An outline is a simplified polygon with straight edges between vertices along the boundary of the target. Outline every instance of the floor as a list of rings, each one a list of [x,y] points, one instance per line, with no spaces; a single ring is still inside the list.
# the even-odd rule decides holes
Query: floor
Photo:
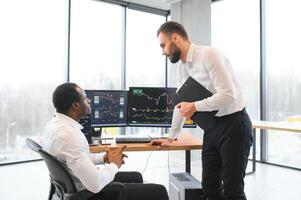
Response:
[[[294,170],[268,165],[257,163],[257,170],[255,174],[247,175],[245,179],[245,189],[248,200],[282,200],[286,199],[293,200],[301,200],[301,172]],[[0,166],[0,199],[5,200],[39,200],[47,198],[49,183],[48,171],[43,161],[42,161],[6,166]],[[162,184],[168,188],[168,176],[165,174],[184,171],[184,154],[178,154],[173,155],[173,152],[158,152],[146,153],[141,152],[137,153],[130,153],[125,165],[120,169],[126,171],[136,170],[142,172],[146,182],[154,182]],[[192,162],[192,174],[198,179],[200,179],[200,161],[197,159]]]

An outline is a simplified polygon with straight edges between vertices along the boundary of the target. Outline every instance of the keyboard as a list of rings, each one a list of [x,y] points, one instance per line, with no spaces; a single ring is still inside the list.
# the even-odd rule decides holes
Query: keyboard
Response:
[[[148,143],[155,139],[161,139],[164,137],[157,137],[141,136],[126,136],[124,137],[116,137],[116,143]]]

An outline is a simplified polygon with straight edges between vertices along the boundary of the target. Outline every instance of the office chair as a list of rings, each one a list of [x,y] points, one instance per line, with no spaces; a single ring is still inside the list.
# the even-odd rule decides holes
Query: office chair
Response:
[[[26,143],[29,148],[34,151],[38,153],[38,151],[42,149],[42,146],[41,145],[37,143],[33,140],[29,138],[26,138]]]
[[[42,149],[42,147],[34,141],[28,138],[27,137],[26,142],[27,146],[32,150],[39,153],[42,157],[45,162],[47,167],[49,171],[51,185],[48,200],[87,200],[95,194],[87,190],[78,191],[72,179],[70,174],[61,162],[51,155]],[[112,182],[106,186],[103,190],[106,190],[111,192],[113,191],[119,194],[118,200],[125,200],[126,194],[126,190],[125,186],[121,183],[117,182]]]

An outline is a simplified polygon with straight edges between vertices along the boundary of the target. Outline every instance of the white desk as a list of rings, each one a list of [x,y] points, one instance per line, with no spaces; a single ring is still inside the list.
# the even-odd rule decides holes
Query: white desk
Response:
[[[276,122],[268,121],[252,120],[253,134],[254,143],[253,144],[253,153],[252,157],[253,163],[253,168],[252,173],[256,171],[256,129],[263,130],[273,130],[284,131],[294,133],[301,133],[301,124],[292,122],[293,123],[287,122]]]
[[[202,140],[198,137],[187,133],[182,133],[178,139],[178,140],[173,142],[171,146],[165,147],[157,146],[153,146],[148,143],[135,143],[121,144],[117,144],[117,146],[125,145],[127,146],[124,151],[164,151],[185,150],[185,164],[186,172],[191,172],[191,150],[198,150],[202,149],[203,145],[203,144]],[[95,153],[100,152],[104,152],[108,146],[109,145],[99,145],[97,146],[90,146],[90,152],[94,152]]]
[[[292,122],[293,123],[285,122],[279,122],[265,121],[253,120],[252,123],[253,128],[262,129],[269,130],[267,129],[274,130],[285,131],[290,132],[301,133],[301,124]]]

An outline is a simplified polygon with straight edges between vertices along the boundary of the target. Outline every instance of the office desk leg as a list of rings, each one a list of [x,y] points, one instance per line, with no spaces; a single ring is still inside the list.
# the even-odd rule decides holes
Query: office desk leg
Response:
[[[191,151],[190,150],[186,150],[185,153],[186,157],[185,161],[186,160],[185,166],[186,168],[186,172],[190,174],[191,172]]]
[[[252,133],[253,137],[253,141],[252,154],[252,159],[249,160],[252,160],[252,171],[251,171],[246,174],[251,174],[255,173],[256,169],[256,128],[253,128]]]
[[[256,128],[253,128],[253,168],[252,172],[255,173],[256,169]]]
[[[251,174],[255,173],[256,169],[256,128],[253,128],[252,134],[253,136],[253,140],[252,155],[252,159],[248,159],[251,160],[252,160],[252,171],[251,171],[245,174]]]

